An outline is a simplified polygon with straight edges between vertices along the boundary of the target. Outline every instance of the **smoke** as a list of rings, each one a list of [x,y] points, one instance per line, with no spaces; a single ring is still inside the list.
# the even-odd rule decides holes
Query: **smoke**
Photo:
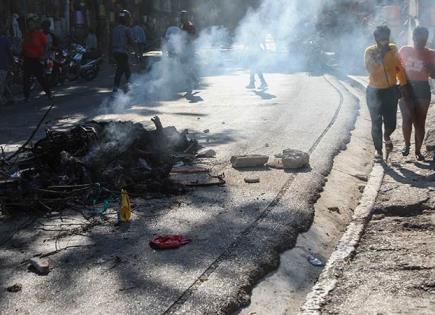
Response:
[[[315,67],[317,71],[340,64],[348,70],[355,65],[361,67],[365,45],[369,42],[367,29],[359,26],[352,15],[338,15],[340,6],[346,6],[346,1],[340,0],[263,0],[255,7],[236,5],[233,0],[211,1],[198,1],[194,14],[200,25],[206,25],[207,21],[217,24],[204,28],[192,42],[183,32],[175,32],[165,43],[161,60],[153,64],[147,73],[133,77],[127,93],[118,93],[113,101],[104,105],[110,112],[123,113],[129,104],[139,104],[149,101],[169,100],[179,98],[182,93],[200,87],[200,78],[204,76],[226,74],[242,69],[269,72],[311,71]],[[232,22],[230,18],[238,17],[238,24]],[[220,20],[227,25],[218,25]]]

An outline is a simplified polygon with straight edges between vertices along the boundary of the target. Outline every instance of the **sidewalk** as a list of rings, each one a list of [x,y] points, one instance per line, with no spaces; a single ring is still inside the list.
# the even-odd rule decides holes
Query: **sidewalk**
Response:
[[[335,289],[329,293],[320,311],[321,314],[435,314],[435,165],[431,158],[426,162],[417,162],[412,154],[406,158],[401,156],[400,151],[403,143],[401,130],[399,128],[394,135],[395,150],[392,155],[390,164],[385,167],[385,176],[374,207],[373,216],[366,229],[355,252],[336,273]],[[435,129],[435,106],[432,105],[428,119],[428,129]]]

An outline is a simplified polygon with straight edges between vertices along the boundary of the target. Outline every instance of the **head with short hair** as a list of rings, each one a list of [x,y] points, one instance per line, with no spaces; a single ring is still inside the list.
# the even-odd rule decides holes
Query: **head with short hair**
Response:
[[[414,29],[413,34],[414,47],[420,49],[421,49],[425,48],[428,41],[429,35],[429,30],[425,27],[419,26]]]
[[[386,25],[381,25],[377,27],[376,28],[373,34],[376,42],[379,47],[385,48],[389,46],[390,42],[391,31],[389,27]]]

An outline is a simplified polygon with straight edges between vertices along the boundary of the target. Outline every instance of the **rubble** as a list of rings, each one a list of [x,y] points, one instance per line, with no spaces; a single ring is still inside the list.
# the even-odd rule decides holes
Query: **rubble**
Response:
[[[197,155],[198,158],[212,158],[216,157],[216,151],[212,149],[203,149],[199,151]]]
[[[258,183],[260,182],[260,178],[258,177],[248,177],[244,178],[244,181],[249,184]]]
[[[7,290],[9,292],[16,293],[21,291],[22,289],[22,285],[17,283],[18,284],[15,284],[11,286],[7,287],[6,291]]]
[[[232,156],[231,161],[233,168],[243,168],[260,167],[264,166],[268,161],[269,157],[265,155],[243,155],[239,156]]]
[[[49,261],[46,259],[41,259],[36,257],[31,259],[30,260],[30,264],[39,275],[46,275],[50,272],[50,268]]]
[[[199,146],[197,141],[188,139],[186,131],[178,132],[175,127],[163,127],[158,117],[153,117],[156,130],[147,130],[140,123],[110,121],[106,122],[89,121],[66,130],[47,129],[45,137],[36,142],[32,148],[25,148],[16,156],[14,161],[4,158],[0,161],[0,203],[3,209],[26,208],[38,207],[50,211],[60,208],[70,201],[76,199],[88,200],[93,194],[97,200],[114,193],[119,194],[120,189],[125,189],[132,193],[150,192],[167,193],[177,193],[181,188],[169,180],[169,175],[175,163],[190,156],[193,160]]]
[[[298,169],[306,166],[310,164],[309,163],[310,157],[308,153],[301,151],[292,149],[288,149],[283,151],[282,155],[282,163],[284,168],[287,169]]]

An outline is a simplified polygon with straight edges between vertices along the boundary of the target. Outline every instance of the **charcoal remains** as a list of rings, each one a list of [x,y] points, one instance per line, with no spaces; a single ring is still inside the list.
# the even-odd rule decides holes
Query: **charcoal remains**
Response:
[[[169,180],[169,175],[175,163],[185,154],[195,155],[199,148],[197,141],[189,139],[187,131],[180,132],[174,127],[164,128],[159,118],[155,116],[152,120],[156,127],[153,131],[145,129],[142,124],[129,122],[102,122],[92,121],[81,124],[67,130],[47,130],[45,137],[36,142],[33,147],[22,151],[13,162],[3,159],[0,163],[0,201],[3,209],[9,208],[37,206],[49,211],[70,200],[95,194],[95,189],[103,187],[105,192],[125,190],[134,193],[149,192],[172,193],[180,188]]]

